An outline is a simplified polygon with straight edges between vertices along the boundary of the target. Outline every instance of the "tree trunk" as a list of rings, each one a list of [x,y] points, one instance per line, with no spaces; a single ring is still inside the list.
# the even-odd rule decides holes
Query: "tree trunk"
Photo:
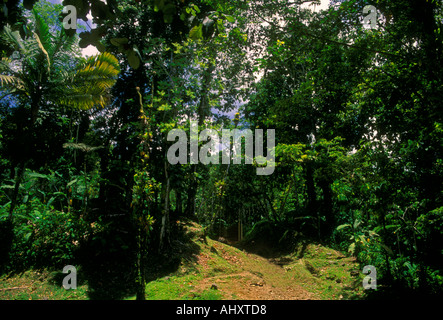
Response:
[[[146,300],[145,291],[145,286],[146,282],[144,272],[145,268],[144,261],[144,255],[143,253],[145,249],[146,244],[144,232],[140,225],[137,228],[138,235],[137,236],[137,246],[138,244],[137,253],[137,258],[136,262],[137,270],[136,293],[136,300]]]
[[[332,195],[331,186],[330,188],[331,183],[327,180],[323,180],[320,184],[323,194],[323,206],[322,211],[325,216],[326,219],[325,228],[328,233],[331,232],[334,226],[334,217],[332,207]]]
[[[167,162],[166,160],[164,163],[164,167],[166,179],[166,183],[164,199],[164,207],[162,219],[162,223],[160,235],[159,251],[160,251],[164,248],[165,244],[165,243],[169,243],[169,206],[170,184],[170,178],[168,173]]]
[[[182,198],[181,192],[176,189],[175,188],[176,200],[176,215],[177,217],[181,217],[183,213],[183,209]]]
[[[198,183],[197,184],[195,173],[196,173],[197,165],[193,164],[195,165],[192,165],[192,171],[191,182],[190,182],[188,194],[186,207],[184,215],[187,217],[192,217],[195,213],[195,199],[197,191]]]
[[[317,222],[317,227],[318,239],[321,240],[321,232],[320,219],[318,211],[318,204],[317,204],[315,188],[313,173],[313,164],[314,163],[308,162],[305,167],[306,183],[307,187],[307,191],[308,201],[307,206],[308,214],[313,217],[316,218]]]
[[[22,181],[25,169],[25,161],[21,161],[18,165],[17,167],[17,171],[15,180],[15,184],[12,196],[12,200],[10,208],[8,217],[8,221],[12,222],[13,216],[13,212],[17,204],[17,201],[19,190],[20,185]]]
[[[197,117],[198,115],[198,124],[199,130],[204,123],[204,118],[208,115],[210,110],[207,96],[209,91],[209,87],[212,80],[212,73],[216,68],[211,64],[204,72],[202,82],[202,86],[200,92],[200,102],[198,106]],[[187,205],[185,212],[185,215],[189,217],[193,216],[195,213],[195,200],[197,192],[198,184],[196,177],[197,168],[198,164],[193,164],[192,169],[193,173],[188,194]]]

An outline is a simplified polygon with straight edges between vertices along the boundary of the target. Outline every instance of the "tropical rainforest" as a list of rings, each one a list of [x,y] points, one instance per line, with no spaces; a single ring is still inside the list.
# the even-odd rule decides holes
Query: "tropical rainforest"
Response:
[[[149,282],[175,271],[186,256],[184,222],[199,225],[198,233],[203,242],[219,240],[234,245],[244,243],[253,251],[254,246],[266,245],[282,253],[295,249],[299,243],[320,244],[355,260],[361,273],[364,266],[376,267],[378,290],[367,290],[374,297],[393,292],[397,295],[436,297],[443,292],[443,54],[443,2],[438,0],[331,0],[327,6],[318,1],[296,0],[243,1],[237,0],[97,0],[29,1],[5,0],[0,7],[1,22],[0,105],[0,274],[11,277],[27,270],[61,270],[69,264],[78,268],[78,276],[88,283],[88,298],[121,299],[130,296],[143,300],[149,296]],[[189,136],[194,122],[200,131],[207,129],[275,133],[275,146],[264,143],[274,159],[272,174],[258,175],[259,159],[247,160],[246,136],[240,152],[243,162],[171,163],[167,151],[176,143],[167,136],[175,128]],[[211,150],[213,158],[232,146],[233,142]],[[84,48],[95,48],[96,54],[86,56]],[[193,156],[185,145],[186,160]]]

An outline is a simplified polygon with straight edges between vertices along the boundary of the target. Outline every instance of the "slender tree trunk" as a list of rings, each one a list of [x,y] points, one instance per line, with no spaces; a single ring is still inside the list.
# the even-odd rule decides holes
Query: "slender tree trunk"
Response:
[[[168,168],[167,161],[164,162],[164,167],[166,179],[166,183],[164,199],[164,207],[162,219],[162,224],[161,228],[160,237],[159,251],[160,251],[164,248],[165,244],[165,243],[169,243],[169,206],[170,184],[170,178],[168,172]]]
[[[317,205],[316,200],[315,183],[314,185],[313,171],[312,164],[307,162],[306,167],[306,184],[307,188],[308,204],[308,209],[310,214],[313,215],[316,213]]]
[[[183,209],[182,198],[181,192],[176,189],[175,188],[176,194],[176,212],[177,217],[181,217],[183,213]]]
[[[308,202],[307,206],[308,214],[317,219],[317,231],[319,240],[321,240],[321,233],[320,218],[318,212],[318,207],[316,197],[315,187],[313,173],[313,164],[309,162],[307,162],[305,168],[306,180],[307,190]]]
[[[209,87],[212,80],[212,73],[215,68],[212,64],[205,71],[203,75],[202,83],[202,87],[200,93],[200,102],[198,106],[198,124],[199,130],[204,123],[205,116],[208,115],[209,108],[208,97]],[[196,177],[197,169],[198,164],[192,164],[192,170],[193,172],[189,190],[188,195],[187,205],[185,214],[189,217],[195,213],[195,200],[197,192],[198,184]]]
[[[144,271],[145,270],[144,259],[144,255],[143,253],[145,249],[146,243],[144,231],[139,224],[137,228],[137,238],[137,259],[136,261],[137,273],[136,300],[146,300],[145,291],[145,283],[146,283]]]
[[[273,207],[272,205],[272,201],[271,200],[266,192],[263,193],[266,201],[265,204],[267,203],[269,206],[272,213],[272,217],[274,218],[270,219],[277,222],[279,222],[279,217],[277,213]],[[270,218],[269,214],[268,217],[269,218]]]
[[[329,181],[325,180],[320,183],[320,184],[323,194],[323,208],[322,212],[323,212],[326,218],[326,223],[325,228],[329,234],[330,231],[331,232],[334,225],[334,217],[332,207],[332,195],[331,186],[330,188],[331,183]]]
[[[15,180],[15,184],[12,196],[12,200],[9,212],[8,219],[11,223],[12,222],[13,216],[13,212],[17,204],[17,200],[19,191],[19,188],[23,178],[26,165],[25,161],[21,161],[18,165],[17,167],[17,171]]]
[[[185,212],[185,216],[188,217],[192,217],[195,213],[195,199],[197,191],[198,183],[197,184],[195,173],[196,173],[197,165],[191,165],[193,166],[192,171],[192,176],[189,188],[186,207]]]

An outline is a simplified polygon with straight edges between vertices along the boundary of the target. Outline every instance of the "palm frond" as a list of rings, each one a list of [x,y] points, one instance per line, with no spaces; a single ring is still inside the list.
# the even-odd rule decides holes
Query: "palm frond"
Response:
[[[75,143],[69,142],[64,144],[63,143],[63,148],[73,149],[75,150],[79,150],[86,153],[91,152],[104,148],[105,147],[101,146],[96,147],[87,145],[83,143]]]
[[[118,61],[111,53],[103,53],[89,58],[81,64],[69,83],[67,83],[67,92],[61,100],[60,98],[60,103],[76,108],[86,110],[95,107],[104,107],[108,104],[110,99],[109,90],[115,83],[120,70]]]
[[[13,86],[18,87],[18,88],[24,85],[23,80],[15,76],[10,75],[6,75],[0,74],[0,87]]]
[[[23,40],[20,35],[19,31],[14,31],[7,25],[0,34],[0,37],[3,42],[12,49],[20,53],[21,57],[25,57],[26,61],[30,62],[35,61],[37,64],[37,57],[45,52],[40,49],[40,46],[43,46],[38,37],[30,38],[32,39]],[[17,61],[21,59],[13,59],[12,60]],[[7,63],[11,64],[11,61]]]
[[[73,50],[76,46],[78,44],[79,38],[76,34],[72,36],[69,36],[64,28],[62,28],[59,36],[63,41],[62,42],[62,49],[68,52],[73,52]]]
[[[110,100],[110,96],[106,93],[100,94],[95,94],[84,92],[72,92],[68,95],[60,98],[59,103],[74,108],[82,110],[88,110],[97,107],[104,108],[108,104]]]
[[[54,46],[52,44],[52,36],[48,25],[43,18],[39,15],[35,9],[33,9],[33,13],[35,20],[36,23],[35,28],[35,32],[38,36],[41,43],[45,50],[52,55],[53,54],[52,50]]]
[[[5,72],[12,72],[11,66],[12,60],[10,58],[6,57],[2,57],[2,59],[0,61],[0,72],[4,73]]]
[[[51,61],[48,53],[40,39],[40,38],[36,32],[34,32],[33,35],[39,49],[44,56],[46,60],[48,65],[47,67],[47,71],[50,72]]]
[[[114,78],[119,74],[120,70],[118,61],[115,56],[106,52],[101,54],[88,58],[85,63],[81,66],[77,73],[77,77],[83,81],[94,81],[98,79],[105,79]]]
[[[23,41],[18,31],[12,31],[8,24],[6,27],[5,25],[2,34],[1,32],[1,37],[4,43],[10,47],[18,51],[23,52],[25,51],[25,46]]]

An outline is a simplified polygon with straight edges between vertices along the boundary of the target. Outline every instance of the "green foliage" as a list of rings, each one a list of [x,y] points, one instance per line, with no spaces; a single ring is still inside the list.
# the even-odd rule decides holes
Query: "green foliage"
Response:
[[[24,268],[35,267],[49,267],[65,265],[74,262],[76,250],[79,248],[80,243],[87,237],[89,232],[87,225],[78,216],[71,213],[48,209],[46,204],[41,203],[36,199],[31,199],[29,203],[20,205],[17,209],[16,214],[14,234],[14,244],[10,253],[11,264],[13,265],[15,270]]]
[[[121,249],[130,257],[131,272],[138,283],[138,298],[144,298],[146,261],[158,251],[174,250],[176,223],[183,215],[197,219],[213,234],[242,221],[247,240],[264,237],[276,244],[293,244],[297,236],[330,243],[358,259],[362,265],[375,265],[381,281],[406,288],[437,293],[442,284],[443,194],[441,87],[442,40],[441,3],[434,1],[377,1],[377,28],[370,30],[362,25],[362,11],[367,1],[335,1],[327,10],[316,12],[287,0],[254,2],[213,0],[189,1],[156,0],[136,1],[63,0],[63,5],[74,5],[81,20],[90,12],[97,27],[81,33],[78,37],[60,27],[61,5],[52,7],[47,3],[23,2],[26,23],[6,25],[2,33],[0,141],[1,190],[0,197],[2,229],[14,221],[9,267],[64,263],[74,258],[78,246],[101,243],[103,256]],[[190,164],[172,167],[166,159],[167,133],[175,127],[188,131],[191,118],[202,128],[276,129],[276,168],[272,176],[256,176],[252,166]],[[80,49],[92,44],[102,53],[87,59],[80,57]],[[19,11],[8,1],[1,11],[10,23]],[[108,242],[108,236],[119,240],[117,245]]]
[[[77,253],[80,246],[85,241],[101,231],[99,225],[87,222],[81,213],[85,207],[84,198],[85,192],[94,198],[94,183],[89,176],[87,184],[83,178],[83,172],[76,176],[73,168],[68,171],[66,177],[62,174],[63,170],[53,171],[48,174],[43,174],[27,170],[20,185],[18,197],[20,200],[13,213],[13,224],[12,245],[8,253],[7,264],[8,271],[23,270],[34,267],[38,268],[59,266],[73,263],[77,258]],[[4,224],[8,219],[11,202],[7,202],[9,192],[13,189],[14,181],[6,182],[1,187],[3,203],[1,207],[0,220]],[[90,189],[86,190],[87,185]]]

